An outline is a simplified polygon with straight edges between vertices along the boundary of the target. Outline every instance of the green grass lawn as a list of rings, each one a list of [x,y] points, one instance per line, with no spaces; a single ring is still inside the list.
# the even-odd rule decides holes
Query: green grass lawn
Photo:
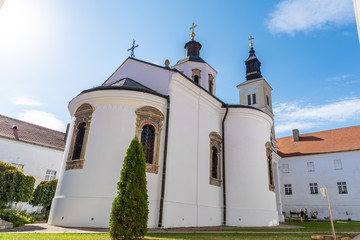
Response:
[[[156,239],[163,240],[180,240],[184,239],[209,240],[233,240],[237,239],[242,240],[271,240],[275,239],[280,240],[301,240],[310,239],[312,235],[318,235],[316,234],[310,234],[304,232],[315,232],[319,234],[326,234],[331,235],[331,227],[329,222],[305,222],[301,223],[286,223],[289,225],[301,226],[304,228],[284,229],[260,228],[237,228],[222,230],[220,231],[248,231],[259,232],[254,234],[244,233],[203,233],[199,234],[193,233],[189,234],[181,233],[171,234],[173,233],[165,233],[149,234],[144,238],[147,240],[152,240]],[[49,240],[47,239],[66,240],[84,239],[91,240],[111,240],[109,234],[56,234],[34,233],[0,233],[0,239],[15,240]],[[360,222],[343,222],[339,221],[335,223],[335,228],[337,235],[348,236],[352,237],[358,234],[340,234],[343,232],[356,232],[360,233]],[[272,233],[259,233],[261,232],[274,232]],[[298,232],[296,233],[287,233],[289,232]]]

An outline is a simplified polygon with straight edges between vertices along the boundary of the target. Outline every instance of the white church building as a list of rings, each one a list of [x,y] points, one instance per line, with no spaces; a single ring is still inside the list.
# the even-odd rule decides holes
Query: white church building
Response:
[[[52,206],[49,221],[53,225],[76,227],[108,227],[112,203],[117,193],[117,185],[127,149],[132,139],[137,135],[143,146],[146,162],[149,203],[149,217],[148,226],[152,228],[163,227],[218,226],[222,225],[235,226],[276,226],[282,218],[282,212],[279,192],[277,185],[279,181],[277,172],[279,156],[274,152],[275,140],[274,134],[271,93],[272,89],[260,73],[260,62],[255,55],[252,44],[246,64],[246,80],[238,85],[240,104],[236,105],[227,104],[216,97],[216,70],[200,57],[201,44],[193,39],[195,34],[191,34],[192,39],[185,44],[186,56],[170,68],[168,60],[161,66],[130,57],[100,86],[83,91],[69,102],[69,111],[72,118],[57,190]]]

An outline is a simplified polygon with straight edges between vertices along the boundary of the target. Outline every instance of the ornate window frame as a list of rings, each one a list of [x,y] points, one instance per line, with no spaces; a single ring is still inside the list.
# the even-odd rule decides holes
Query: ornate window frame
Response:
[[[266,150],[266,154],[267,164],[268,172],[269,190],[271,191],[275,191],[274,177],[274,173],[272,165],[273,165],[272,156],[272,151],[273,151],[271,142],[269,141],[265,143]]]
[[[84,103],[86,104],[83,104],[76,110],[75,115],[76,119],[75,121],[70,148],[66,164],[65,170],[76,169],[82,169],[84,164],[84,159],[87,143],[91,120],[94,109],[90,104]],[[85,131],[81,148],[80,157],[77,159],[73,159],[75,144],[76,141],[78,136],[78,126],[83,123],[85,123]]]
[[[194,82],[198,85],[201,85],[201,70],[196,68],[194,69],[192,69],[192,78]],[[198,83],[195,82],[195,76],[198,76]]]
[[[222,140],[221,136],[217,133],[213,131],[209,134],[210,142],[210,169],[209,182],[211,185],[220,186],[222,181],[221,178],[221,148]],[[213,164],[213,152],[212,150],[214,146],[217,150],[218,159],[217,170],[217,178],[213,178],[212,174]]]
[[[135,112],[137,116],[136,123],[136,132],[135,134],[141,142],[141,134],[144,126],[146,125],[150,125],[154,127],[155,131],[154,149],[153,154],[153,160],[152,164],[148,163],[146,163],[146,170],[147,172],[156,174],[158,173],[159,161],[159,152],[161,135],[162,127],[162,122],[164,118],[164,115],[157,109],[153,107],[149,106],[145,106],[136,110]]]
[[[214,94],[214,78],[212,74],[208,74],[209,80],[208,78],[208,83],[209,87],[208,85],[209,89],[208,87],[210,93],[213,94]]]

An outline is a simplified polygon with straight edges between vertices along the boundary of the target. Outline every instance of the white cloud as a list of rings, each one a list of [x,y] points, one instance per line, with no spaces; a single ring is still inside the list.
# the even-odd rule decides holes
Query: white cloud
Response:
[[[329,80],[334,81],[339,81],[347,79],[353,76],[353,74],[345,74],[341,75],[335,76],[329,79]]]
[[[65,126],[63,122],[57,118],[51,113],[41,111],[31,110],[20,113],[18,118],[23,121],[29,122],[35,124],[52,129],[59,131],[63,131],[65,128]]]
[[[293,129],[297,129],[306,130],[311,129],[315,127],[324,126],[330,123],[339,123],[348,121],[356,119],[360,119],[360,98],[354,98],[350,99],[346,99],[336,102],[319,106],[306,105],[303,103],[296,102],[290,103],[281,103],[276,105],[273,110],[275,115],[276,121],[275,130],[276,128],[276,133],[282,133],[287,132]]]
[[[35,106],[39,106],[43,105],[43,103],[39,101],[26,97],[18,97],[13,99],[13,104],[18,105]]]
[[[269,18],[266,23],[269,30],[273,33],[284,33],[293,34],[296,32],[303,31],[307,32],[312,30],[328,28],[330,26],[340,26],[354,21],[355,20],[352,0],[284,0],[276,5],[275,10],[269,14]]]

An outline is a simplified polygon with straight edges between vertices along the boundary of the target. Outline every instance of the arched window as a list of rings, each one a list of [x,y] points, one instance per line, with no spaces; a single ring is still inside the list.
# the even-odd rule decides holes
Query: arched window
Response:
[[[90,104],[83,104],[76,110],[75,114],[75,120],[73,129],[73,133],[70,147],[68,157],[66,164],[65,170],[76,169],[83,169],[84,159],[85,153],[91,120],[94,109]]]
[[[201,76],[201,70],[199,69],[192,69],[192,77],[193,81],[197,84],[200,84]]]
[[[211,132],[209,136],[210,138],[210,179],[209,184],[217,186],[221,186],[221,161],[220,163],[221,157],[220,158],[221,153],[221,141],[222,143],[221,137],[218,133],[214,132]]]
[[[74,147],[74,152],[72,158],[72,160],[80,159],[81,153],[81,151],[83,147],[84,138],[85,134],[86,123],[85,122],[81,122],[78,126],[77,128],[77,132],[76,139]]]
[[[199,84],[199,77],[200,76],[196,75],[194,77],[194,82],[197,84]]]
[[[214,78],[210,73],[209,75],[209,79],[208,83],[209,87],[209,91],[212,95],[214,93],[213,88],[214,82]]]
[[[141,141],[143,148],[146,163],[151,164],[153,163],[154,143],[155,139],[155,130],[153,126],[149,124],[147,124],[143,126],[141,136]]]
[[[162,122],[164,118],[163,114],[157,109],[153,107],[149,106],[145,106],[138,109],[134,112],[137,114],[136,129],[136,135],[142,144],[145,157],[146,165],[146,171],[149,173],[153,173],[157,174],[159,165],[159,151],[161,135],[162,126]]]
[[[212,172],[211,177],[217,179],[218,177],[218,151],[216,147],[214,145],[212,148]]]

